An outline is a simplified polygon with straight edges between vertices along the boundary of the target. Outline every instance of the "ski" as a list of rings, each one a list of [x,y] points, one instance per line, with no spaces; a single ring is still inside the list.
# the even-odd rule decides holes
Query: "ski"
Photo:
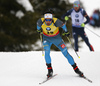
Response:
[[[56,76],[58,74],[54,74],[54,75],[48,78],[40,83],[39,82],[40,85],[46,82]]]
[[[92,83],[92,81],[86,77],[84,76],[82,77],[80,77],[86,80],[91,83]]]

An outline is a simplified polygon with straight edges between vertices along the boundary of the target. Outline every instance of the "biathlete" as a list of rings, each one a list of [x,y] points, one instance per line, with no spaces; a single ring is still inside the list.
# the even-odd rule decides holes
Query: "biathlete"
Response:
[[[75,43],[74,42],[75,51],[79,51],[78,46],[78,35],[80,35],[87,45],[89,47],[90,51],[94,51],[93,47],[89,42],[89,40],[84,30],[85,24],[89,23],[90,20],[88,15],[87,14],[85,10],[80,7],[80,2],[79,1],[75,1],[73,4],[73,8],[67,11],[62,17],[62,19],[66,20],[67,21],[69,19],[68,16],[71,15],[72,22],[72,26],[73,36]],[[84,21],[84,16],[86,19],[85,23]]]
[[[73,68],[76,73],[80,75],[78,76],[83,76],[83,74],[79,69],[71,55],[68,53],[67,48],[65,45],[65,44],[60,35],[59,31],[59,27],[61,27],[64,31],[65,36],[69,36],[69,33],[65,24],[60,20],[56,18],[54,18],[51,12],[46,12],[44,15],[44,17],[39,19],[37,22],[37,30],[40,34],[43,33],[43,45],[45,52],[45,59],[48,71],[47,78],[51,77],[53,74],[53,70],[51,61],[50,52],[51,45],[53,44],[60,49],[62,53],[67,59],[69,63]]]

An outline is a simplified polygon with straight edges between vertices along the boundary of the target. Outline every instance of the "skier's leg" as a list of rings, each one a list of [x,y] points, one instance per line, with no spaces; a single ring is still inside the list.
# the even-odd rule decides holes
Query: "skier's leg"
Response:
[[[49,42],[45,40],[43,41],[43,45],[45,52],[45,60],[47,64],[50,64],[51,62],[50,52],[50,48],[52,44],[52,43]]]
[[[52,44],[52,43],[49,42],[45,40],[44,42],[43,40],[43,45],[45,52],[45,58],[46,64],[48,71],[47,78],[48,78],[53,75],[53,70],[51,64],[50,49],[50,48]]]
[[[78,36],[74,31],[73,33],[74,43],[75,51],[78,51]]]
[[[79,69],[77,65],[76,67],[76,63],[74,61],[73,57],[68,53],[67,48],[65,45],[66,44],[62,41],[58,43],[60,44],[58,45],[57,46],[55,42],[55,44],[61,51],[63,54],[67,59],[70,64],[73,68],[76,73],[80,75],[78,76],[83,76],[83,74]]]
[[[63,41],[62,39],[61,43],[60,41],[58,45],[55,44],[57,43],[53,44],[58,47],[61,51],[63,55],[67,58],[68,62],[72,65],[75,64],[74,60],[70,54],[68,53],[67,48],[65,45],[65,43]]]
[[[87,45],[89,47],[90,51],[94,51],[93,47],[92,46],[89,42],[89,40],[85,32],[83,31],[80,35]]]

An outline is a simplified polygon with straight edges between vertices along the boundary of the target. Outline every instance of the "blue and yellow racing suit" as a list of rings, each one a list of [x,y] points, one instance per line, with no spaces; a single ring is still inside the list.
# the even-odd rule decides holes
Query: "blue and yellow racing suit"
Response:
[[[47,26],[44,20],[44,18],[40,18],[37,22],[37,28],[38,30],[42,29],[43,33],[43,45],[45,52],[45,60],[47,64],[50,64],[51,63],[50,50],[52,44],[53,44],[60,49],[62,53],[68,60],[68,61],[71,65],[75,64],[75,63],[71,55],[68,53],[67,48],[65,45],[65,44],[61,37],[59,33],[59,27],[61,27],[66,33],[67,29],[66,25],[64,25],[62,21],[56,18],[53,18],[53,22],[48,26],[48,24]]]

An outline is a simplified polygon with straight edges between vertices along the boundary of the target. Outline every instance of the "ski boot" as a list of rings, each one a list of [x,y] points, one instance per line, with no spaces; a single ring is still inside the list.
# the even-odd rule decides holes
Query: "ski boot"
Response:
[[[50,64],[46,64],[47,66],[48,71],[47,78],[52,77],[53,73],[53,70],[51,66],[51,62]]]
[[[75,72],[76,73],[81,77],[83,77],[84,76],[82,72],[81,72],[76,64],[76,63],[73,65],[72,66]]]
[[[93,46],[91,45],[89,46],[90,50],[90,51],[94,51]]]

